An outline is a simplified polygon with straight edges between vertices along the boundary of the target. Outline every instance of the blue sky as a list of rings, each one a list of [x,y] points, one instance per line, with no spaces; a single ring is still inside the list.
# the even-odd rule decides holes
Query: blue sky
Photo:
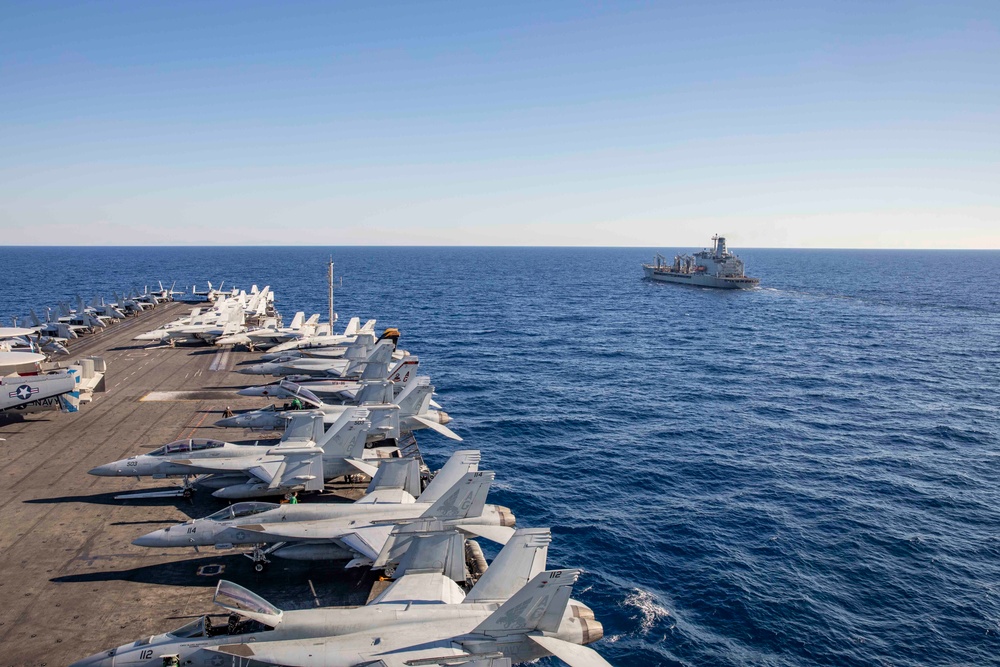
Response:
[[[702,246],[714,232],[725,233],[734,247],[1000,247],[1000,2],[390,3],[227,2],[17,3],[0,1],[0,233],[7,244],[381,244]]]

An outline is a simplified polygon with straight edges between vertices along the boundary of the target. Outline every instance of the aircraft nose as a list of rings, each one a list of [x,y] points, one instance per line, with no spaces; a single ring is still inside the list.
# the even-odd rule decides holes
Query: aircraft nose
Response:
[[[241,426],[241,418],[237,416],[231,417],[222,419],[215,422],[214,421],[214,425],[220,427],[237,427]]]
[[[132,545],[147,547],[160,547],[169,545],[168,536],[169,535],[166,529],[159,529],[137,538],[132,541]]]
[[[114,462],[96,467],[88,471],[90,475],[99,476],[117,476],[119,467],[117,462]]]

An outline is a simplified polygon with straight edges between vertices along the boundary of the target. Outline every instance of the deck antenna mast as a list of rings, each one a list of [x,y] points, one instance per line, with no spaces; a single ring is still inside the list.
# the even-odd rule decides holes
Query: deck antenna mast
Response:
[[[335,320],[334,307],[334,284],[333,280],[334,270],[334,263],[331,254],[328,266],[329,305],[330,336],[334,334],[334,324]]]

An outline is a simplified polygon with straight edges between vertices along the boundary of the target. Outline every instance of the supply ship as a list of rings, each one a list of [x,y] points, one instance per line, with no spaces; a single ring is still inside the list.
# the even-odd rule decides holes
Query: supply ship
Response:
[[[712,237],[714,245],[711,249],[706,249],[692,255],[676,255],[671,265],[663,255],[657,254],[655,258],[655,264],[642,264],[645,277],[650,280],[724,289],[749,289],[759,285],[759,278],[745,276],[744,262],[734,254],[728,251],[725,238],[717,235]]]

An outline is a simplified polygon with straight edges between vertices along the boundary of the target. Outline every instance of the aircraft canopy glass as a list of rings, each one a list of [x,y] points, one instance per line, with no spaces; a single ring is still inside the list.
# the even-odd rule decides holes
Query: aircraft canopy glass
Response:
[[[148,456],[161,456],[169,454],[185,453],[193,451],[199,451],[223,447],[226,443],[222,441],[209,439],[200,438],[194,439],[178,440],[163,446],[149,453]]]
[[[203,616],[182,626],[182,627],[168,633],[171,636],[177,638],[192,638],[205,636],[206,632],[205,624],[207,619]]]
[[[274,627],[281,621],[282,612],[277,608],[259,596],[240,586],[225,580],[220,580],[213,600],[218,606]]]
[[[228,521],[236,518],[240,518],[250,516],[278,508],[280,504],[261,502],[241,502],[230,506],[216,512],[205,518],[215,521]]]

